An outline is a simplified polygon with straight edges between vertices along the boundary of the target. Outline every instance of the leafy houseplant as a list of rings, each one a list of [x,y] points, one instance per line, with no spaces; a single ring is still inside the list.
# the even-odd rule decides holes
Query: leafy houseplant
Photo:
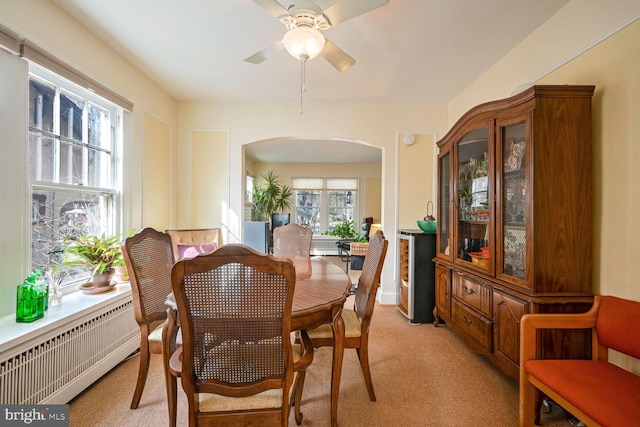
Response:
[[[356,231],[353,220],[344,220],[336,225],[336,226],[333,230],[323,233],[326,235],[336,236],[342,239],[355,239],[360,234]],[[367,242],[366,238],[353,240],[358,241]]]
[[[283,184],[281,178],[272,171],[268,171],[261,176],[265,182],[262,185],[254,187],[253,192],[252,221],[270,221],[272,213],[281,212],[291,208],[292,204],[292,200],[293,193],[289,186]]]
[[[121,239],[120,235],[106,236],[103,232],[102,236],[83,235],[78,237],[69,237],[63,241],[64,257],[63,262],[57,267],[84,267],[89,268],[93,277],[92,281],[95,287],[105,286],[109,285],[116,265],[123,265],[124,261],[121,249]]]

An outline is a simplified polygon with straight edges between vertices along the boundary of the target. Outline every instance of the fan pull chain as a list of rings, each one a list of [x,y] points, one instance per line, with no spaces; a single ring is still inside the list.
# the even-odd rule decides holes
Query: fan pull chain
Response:
[[[306,60],[305,55],[301,56],[301,76],[300,97],[300,114],[303,114],[303,93],[306,92]]]

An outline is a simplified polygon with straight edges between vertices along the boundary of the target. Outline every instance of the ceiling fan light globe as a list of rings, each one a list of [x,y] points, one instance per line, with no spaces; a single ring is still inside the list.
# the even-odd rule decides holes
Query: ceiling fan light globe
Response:
[[[284,36],[282,42],[288,52],[294,57],[301,60],[303,59],[307,60],[312,59],[319,55],[322,51],[326,41],[323,35],[318,30],[308,27],[298,27],[288,31]]]

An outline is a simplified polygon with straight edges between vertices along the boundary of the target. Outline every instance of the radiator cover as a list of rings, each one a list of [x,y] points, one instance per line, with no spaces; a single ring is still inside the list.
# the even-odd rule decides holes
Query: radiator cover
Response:
[[[322,255],[327,256],[337,256],[338,254],[337,242],[341,239],[336,236],[320,235],[313,235],[312,238],[311,249],[310,254],[313,256],[318,256]]]
[[[0,353],[0,404],[59,404],[66,403],[119,363],[139,347],[139,329],[133,317],[133,306],[129,292],[126,298],[118,298],[101,304],[94,310],[85,310],[84,314],[72,316],[70,321],[59,322],[43,329],[47,331]]]

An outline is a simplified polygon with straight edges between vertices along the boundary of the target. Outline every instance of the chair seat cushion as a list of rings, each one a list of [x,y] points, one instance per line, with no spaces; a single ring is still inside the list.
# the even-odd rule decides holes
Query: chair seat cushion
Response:
[[[282,404],[282,389],[271,389],[252,396],[242,397],[232,397],[209,393],[199,393],[199,398],[200,410],[204,412],[231,411],[235,410],[252,409],[279,408]],[[302,355],[302,346],[298,344],[292,344],[292,352],[294,362],[300,359]],[[293,385],[297,378],[297,372],[294,372]],[[289,397],[293,391],[293,386],[289,391]]]
[[[148,339],[151,342],[162,342],[162,334],[163,324],[161,324],[157,327],[149,334]],[[176,338],[176,345],[182,345],[182,342],[181,329],[178,329],[177,335]]]
[[[342,315],[345,325],[345,337],[348,338],[353,337],[353,338],[361,336],[361,326],[362,320],[356,312],[350,309],[343,309]],[[331,324],[324,324],[315,329],[308,331],[308,333],[311,339],[329,338],[333,338],[333,330]]]
[[[524,366],[525,371],[567,400],[571,404],[581,409],[582,412],[603,426],[640,426],[640,377],[613,364],[601,361],[583,360],[528,360]]]
[[[205,412],[229,411],[251,409],[278,408],[282,406],[282,389],[271,389],[252,396],[242,397],[233,397],[225,396],[209,393],[198,393],[200,407],[200,411]]]

